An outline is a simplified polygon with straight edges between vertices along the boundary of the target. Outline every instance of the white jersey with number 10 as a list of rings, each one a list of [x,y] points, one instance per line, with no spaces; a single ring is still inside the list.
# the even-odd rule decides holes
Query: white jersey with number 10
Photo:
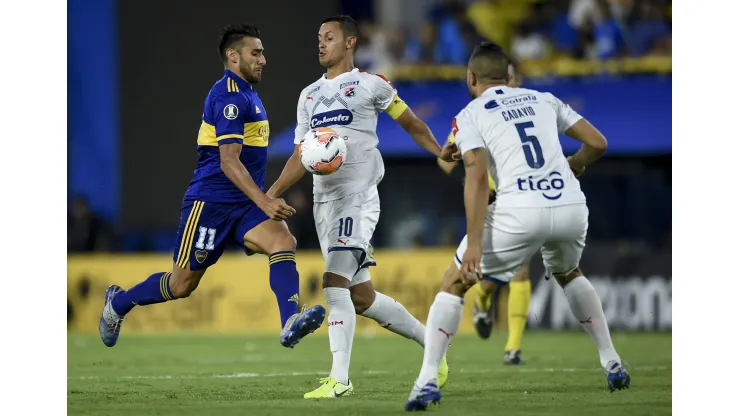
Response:
[[[558,134],[564,132],[583,117],[551,94],[527,89],[496,86],[488,89],[480,96],[469,103],[453,121],[453,132],[457,144],[462,153],[477,148],[487,149],[489,161],[489,171],[497,186],[497,208],[514,207],[550,207],[580,203],[585,203],[586,199],[563,153]]]

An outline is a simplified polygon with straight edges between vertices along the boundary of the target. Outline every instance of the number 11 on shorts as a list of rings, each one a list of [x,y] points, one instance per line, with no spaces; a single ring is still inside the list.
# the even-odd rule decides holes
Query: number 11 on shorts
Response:
[[[216,229],[204,227],[199,227],[199,237],[195,245],[196,249],[204,249],[210,251],[215,248],[214,243],[215,241]],[[208,242],[205,244],[206,235],[208,235]]]

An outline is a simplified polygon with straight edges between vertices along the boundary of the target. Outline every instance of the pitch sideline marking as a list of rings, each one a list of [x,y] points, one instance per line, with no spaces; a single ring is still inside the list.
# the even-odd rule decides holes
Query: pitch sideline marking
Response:
[[[164,375],[142,376],[116,376],[112,377],[98,376],[88,376],[68,377],[68,380],[89,380],[112,379],[126,380],[137,379],[218,379],[274,377],[309,376],[319,376],[328,375],[328,372],[286,372],[282,373],[268,373],[264,374],[256,373],[241,373],[201,375]],[[600,370],[597,368],[519,368],[515,369],[459,369],[454,372],[470,374],[505,373],[525,373],[546,372],[550,373],[595,372]],[[665,366],[655,366],[651,367],[645,367],[627,368],[631,371],[646,372],[671,370],[671,367]],[[398,372],[387,371],[383,370],[368,370],[361,372],[366,375],[377,375],[398,374]]]

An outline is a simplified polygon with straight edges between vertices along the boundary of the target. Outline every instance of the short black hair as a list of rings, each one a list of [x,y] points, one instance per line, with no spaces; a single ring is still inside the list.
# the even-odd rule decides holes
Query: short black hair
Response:
[[[326,18],[322,22],[322,24],[330,22],[335,22],[339,23],[340,27],[345,38],[351,36],[358,38],[359,34],[359,28],[357,23],[351,16],[345,15],[337,15]]]
[[[219,34],[218,51],[223,62],[227,61],[226,50],[230,48],[234,48],[235,44],[242,41],[246,37],[260,38],[260,31],[256,26],[249,24],[231,24],[224,27]]]
[[[485,41],[476,46],[469,59],[468,66],[471,72],[475,73],[478,78],[485,81],[504,80],[508,79],[508,68],[510,64],[515,64],[508,56],[500,45],[492,42]]]

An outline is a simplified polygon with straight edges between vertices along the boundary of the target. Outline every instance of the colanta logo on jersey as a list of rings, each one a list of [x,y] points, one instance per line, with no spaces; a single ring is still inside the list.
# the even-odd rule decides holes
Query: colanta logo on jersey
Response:
[[[561,192],[565,185],[560,172],[554,171],[549,174],[546,178],[539,179],[537,180],[530,176],[526,178],[518,178],[517,181],[518,189],[521,191],[537,191],[542,192],[543,197],[549,200],[557,200],[562,196],[562,192]]]
[[[315,114],[311,119],[311,128],[334,126],[343,126],[351,124],[353,120],[353,115],[348,109],[341,109],[337,110],[334,110],[323,113]]]

